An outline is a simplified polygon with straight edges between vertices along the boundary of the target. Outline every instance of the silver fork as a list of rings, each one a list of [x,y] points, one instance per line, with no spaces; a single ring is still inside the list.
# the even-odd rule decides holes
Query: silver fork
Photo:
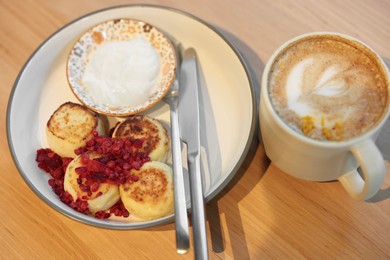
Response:
[[[180,139],[177,106],[178,108],[179,88],[179,81],[181,62],[181,45],[174,42],[173,44],[176,52],[176,75],[174,81],[165,97],[164,95],[163,101],[170,105],[170,110],[171,135],[172,151],[173,174],[174,194],[175,223],[176,235],[176,248],[178,253],[181,254],[188,252],[189,248],[189,240],[188,219],[186,202],[183,171],[181,152],[181,146]]]

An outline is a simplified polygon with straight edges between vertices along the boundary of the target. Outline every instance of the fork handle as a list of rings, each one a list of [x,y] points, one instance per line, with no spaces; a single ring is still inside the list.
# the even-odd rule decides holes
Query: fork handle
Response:
[[[192,211],[191,211],[193,230],[193,234],[195,257],[196,260],[204,260],[208,259],[208,250],[206,228],[206,221],[204,200],[202,183],[202,178],[200,168],[200,155],[199,150],[197,153],[188,153],[188,160],[190,179],[191,205]]]
[[[176,248],[178,253],[182,254],[186,253],[189,249],[189,240],[188,219],[186,202],[183,170],[181,154],[181,145],[180,141],[179,132],[178,115],[176,107],[172,104],[170,113],[171,123],[171,132],[173,172],[174,196],[175,219],[176,237]]]

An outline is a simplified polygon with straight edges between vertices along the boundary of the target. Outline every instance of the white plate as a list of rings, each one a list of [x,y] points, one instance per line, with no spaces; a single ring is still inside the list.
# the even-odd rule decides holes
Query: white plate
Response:
[[[201,71],[200,103],[202,159],[204,182],[204,195],[207,202],[221,191],[237,172],[247,153],[252,140],[257,122],[254,90],[248,69],[238,50],[213,27],[200,19],[179,10],[156,6],[144,5],[131,5],[111,8],[92,13],[78,19],[65,26],[51,36],[34,52],[21,71],[15,82],[9,101],[7,115],[7,132],[10,149],[19,172],[33,191],[49,205],[65,215],[85,223],[101,227],[117,229],[132,229],[153,226],[174,220],[172,216],[152,221],[135,223],[101,220],[78,213],[61,202],[47,184],[48,176],[39,169],[35,161],[36,150],[42,147],[47,147],[45,133],[45,125],[53,111],[61,104],[67,101],[77,102],[68,85],[66,77],[66,60],[70,49],[79,36],[89,28],[102,21],[118,18],[132,18],[144,20],[156,26],[181,42],[184,47],[194,47],[198,55]],[[161,120],[169,127],[169,107],[161,102],[146,113]]]

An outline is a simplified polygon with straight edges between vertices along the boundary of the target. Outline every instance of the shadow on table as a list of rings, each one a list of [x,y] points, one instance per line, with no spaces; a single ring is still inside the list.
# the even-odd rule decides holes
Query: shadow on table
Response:
[[[254,158],[259,144],[256,138],[252,143],[246,159],[243,163],[239,170],[224,190],[209,202],[206,206],[206,211],[210,232],[210,237],[212,249],[215,253],[222,253],[225,249],[226,236],[228,235],[234,257],[234,259],[249,259],[249,251],[248,249],[239,206],[239,202],[254,188],[258,181],[263,177],[265,170],[258,173],[255,180],[247,183],[251,183],[253,186],[245,186],[245,192],[238,194],[240,195],[235,194],[233,199],[230,195],[227,195],[237,184],[242,179],[246,178],[245,174],[249,166]],[[224,213],[226,224],[227,234],[222,229],[221,220],[220,218],[223,212]],[[224,196],[229,196],[228,205],[224,204],[220,205],[219,202]],[[225,208],[229,208],[228,212],[223,211]]]
[[[389,117],[386,122],[384,126],[377,139],[376,144],[381,152],[385,160],[390,162],[390,117]],[[390,198],[390,187],[387,188],[383,189],[382,189],[373,197],[366,202],[368,202],[373,203],[382,201]],[[390,71],[390,59],[382,57],[382,58],[389,69]]]
[[[223,233],[220,216],[224,208],[220,208],[218,202],[223,197],[242,179],[252,161],[254,160],[259,144],[258,110],[256,109],[256,129],[253,140],[251,144],[247,155],[239,170],[223,191],[214,198],[207,204],[206,209],[207,218],[209,226],[212,245],[212,250],[216,253],[222,253],[225,249],[225,237],[228,235],[231,242],[232,252],[235,259],[249,259],[249,251],[247,245],[246,239],[238,203],[251,191],[264,175],[266,169],[260,169],[256,179],[244,183],[250,183],[250,186],[245,187],[246,192],[234,197],[234,200],[229,200],[229,212],[225,214],[227,230],[228,234]],[[237,37],[222,29],[218,28],[221,33],[238,49],[241,55],[248,66],[248,70],[253,83],[255,98],[256,96],[256,108],[259,105],[260,89],[260,80],[264,68],[264,64],[253,50]],[[261,163],[268,166],[270,162],[265,158],[266,163]]]
[[[376,143],[379,149],[382,153],[384,157],[384,159],[390,162],[390,117],[389,117],[386,122],[382,130],[377,139],[377,141]],[[382,56],[382,58],[390,70],[390,59],[384,58]]]
[[[389,188],[383,189],[380,190],[375,196],[368,200],[367,201],[367,202],[372,203],[376,203],[390,198],[390,186]]]

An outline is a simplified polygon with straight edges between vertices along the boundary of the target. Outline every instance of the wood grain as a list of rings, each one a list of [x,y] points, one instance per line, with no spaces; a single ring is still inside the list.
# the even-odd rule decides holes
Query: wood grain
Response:
[[[206,206],[210,259],[390,259],[390,177],[387,175],[381,190],[374,198],[366,202],[355,201],[349,197],[338,182],[319,183],[303,181],[289,176],[269,162],[261,145],[255,140],[244,163],[234,178],[224,190]],[[18,173],[8,149],[5,123],[8,98],[18,73],[28,58],[43,41],[61,27],[82,15],[102,8],[124,4],[134,4],[140,1],[100,0],[53,0],[0,0],[0,116],[3,123],[0,127],[0,206],[0,259],[194,259],[193,249],[186,255],[176,255],[173,224],[142,230],[122,231],[97,228],[77,222],[55,211],[38,198],[28,187]],[[255,0],[236,1],[230,0],[192,1],[157,0],[141,2],[172,7],[188,12],[214,25],[238,47],[249,64],[258,92],[264,64],[278,46],[290,38],[299,34],[314,31],[335,31],[355,36],[368,44],[386,59],[390,60],[390,1],[382,0],[311,1]],[[385,130],[381,135],[378,144],[386,159],[390,159],[389,121]],[[388,173],[390,165],[387,161]]]

